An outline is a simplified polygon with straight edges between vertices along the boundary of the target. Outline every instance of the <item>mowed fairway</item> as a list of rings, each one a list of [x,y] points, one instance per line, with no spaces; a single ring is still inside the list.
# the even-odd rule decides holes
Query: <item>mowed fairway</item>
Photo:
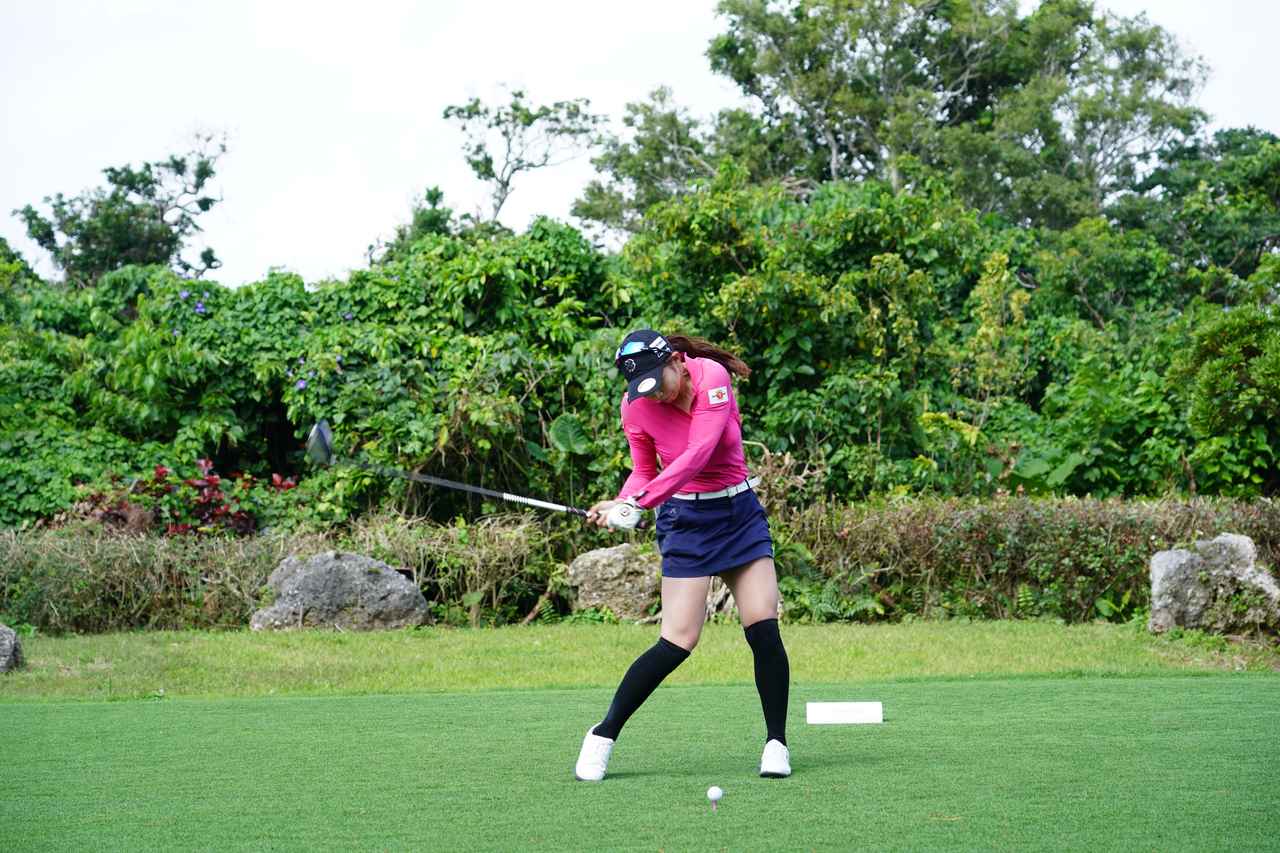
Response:
[[[451,849],[1103,849],[1136,850],[1275,849],[1280,833],[1280,679],[1271,673],[1170,670],[1131,676],[1055,673],[931,677],[917,669],[910,678],[811,682],[798,678],[792,692],[790,736],[795,776],[767,781],[754,775],[763,736],[758,701],[751,684],[678,684],[658,690],[620,738],[605,783],[574,782],[571,768],[583,733],[610,701],[610,687],[115,701],[0,702],[5,742],[0,757],[0,849]],[[886,714],[881,726],[805,726],[805,700],[881,700]],[[704,792],[714,783],[726,791],[714,814]],[[600,636],[646,638],[642,632],[604,627]]]

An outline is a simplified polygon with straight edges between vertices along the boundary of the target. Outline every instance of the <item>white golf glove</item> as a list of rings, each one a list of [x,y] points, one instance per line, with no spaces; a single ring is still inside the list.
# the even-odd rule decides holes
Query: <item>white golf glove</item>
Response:
[[[615,503],[606,516],[606,522],[609,528],[617,530],[634,530],[645,512],[633,499],[629,499]]]

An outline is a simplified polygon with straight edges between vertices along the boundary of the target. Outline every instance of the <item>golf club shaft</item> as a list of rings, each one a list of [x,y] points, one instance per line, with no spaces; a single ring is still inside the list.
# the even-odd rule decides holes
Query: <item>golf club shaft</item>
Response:
[[[386,475],[400,477],[437,486],[464,491],[497,499],[553,511],[558,511],[585,517],[586,511],[579,508],[520,496],[423,474],[406,471],[379,465],[351,460],[334,459],[334,464],[347,464]]]
[[[322,419],[314,425],[308,436],[306,449],[308,457],[314,462],[325,465],[344,464],[389,476],[398,477],[428,484],[467,492],[532,507],[571,514],[586,518],[589,514],[583,509],[507,493],[428,475],[351,459],[335,459],[332,450],[332,435],[328,422]],[[636,529],[646,529],[649,525],[647,519],[639,518]]]

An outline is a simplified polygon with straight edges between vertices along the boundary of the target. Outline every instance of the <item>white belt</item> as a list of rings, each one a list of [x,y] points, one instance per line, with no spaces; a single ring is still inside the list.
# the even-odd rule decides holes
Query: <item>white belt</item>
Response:
[[[731,497],[746,490],[755,488],[760,482],[760,477],[752,477],[747,480],[721,490],[710,492],[678,493],[672,494],[672,498],[683,500],[705,500],[726,497]]]

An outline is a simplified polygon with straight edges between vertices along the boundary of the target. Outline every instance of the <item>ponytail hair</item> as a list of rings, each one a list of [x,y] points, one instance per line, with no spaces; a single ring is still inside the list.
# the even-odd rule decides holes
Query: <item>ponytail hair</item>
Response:
[[[684,353],[690,356],[701,358],[709,358],[719,363],[730,373],[746,379],[751,373],[750,368],[737,356],[712,344],[707,340],[697,337],[678,335],[666,335],[666,339],[672,350]]]

